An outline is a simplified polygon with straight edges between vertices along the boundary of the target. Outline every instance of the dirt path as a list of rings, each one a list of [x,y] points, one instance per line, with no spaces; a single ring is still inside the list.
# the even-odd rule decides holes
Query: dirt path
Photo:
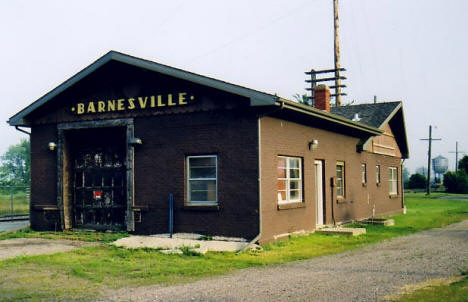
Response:
[[[79,241],[63,240],[57,240],[33,238],[20,238],[14,239],[0,240],[0,260],[20,256],[28,255],[51,254],[61,252],[67,252],[77,248],[79,248],[90,245],[94,245],[96,243],[91,243]]]
[[[468,269],[468,220],[440,229],[436,229],[398,238],[361,249],[289,264],[260,269],[248,269],[224,276],[201,280],[197,282],[167,287],[153,286],[134,288],[124,288],[113,292],[104,300],[109,301],[377,301],[382,297],[396,291],[399,287],[435,278],[446,277],[459,274],[459,269]]]

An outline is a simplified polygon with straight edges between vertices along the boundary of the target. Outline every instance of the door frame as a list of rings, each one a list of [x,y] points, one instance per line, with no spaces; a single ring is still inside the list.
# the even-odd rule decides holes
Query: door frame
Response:
[[[316,227],[319,226],[323,226],[325,223],[326,219],[326,208],[325,195],[326,197],[325,190],[325,160],[318,159],[314,159],[314,176],[315,182],[314,186],[315,188],[316,212],[315,210],[316,218]],[[321,196],[322,200],[321,205],[321,214],[322,220],[320,225],[319,221],[320,212],[319,204],[320,204],[319,200],[319,196],[318,185],[320,185],[321,183]],[[319,184],[319,180],[317,177],[317,170],[318,166],[320,168],[321,178]]]
[[[66,169],[69,169],[69,151],[67,147],[68,143],[65,137],[65,130],[88,129],[97,128],[126,127],[126,190],[127,206],[125,222],[127,231],[135,231],[134,213],[133,209],[134,205],[134,148],[133,144],[134,136],[134,123],[133,118],[126,118],[124,119],[119,119],[92,121],[61,123],[57,124],[58,137],[57,146],[57,202],[60,212],[60,220],[62,229],[68,229],[72,228],[72,215],[70,206],[71,204],[71,189],[68,181],[66,181],[67,175]]]

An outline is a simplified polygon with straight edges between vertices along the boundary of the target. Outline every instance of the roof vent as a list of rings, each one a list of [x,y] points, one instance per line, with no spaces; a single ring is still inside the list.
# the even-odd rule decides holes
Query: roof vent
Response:
[[[352,121],[357,122],[358,122],[362,119],[360,118],[358,113],[355,113],[353,118]]]

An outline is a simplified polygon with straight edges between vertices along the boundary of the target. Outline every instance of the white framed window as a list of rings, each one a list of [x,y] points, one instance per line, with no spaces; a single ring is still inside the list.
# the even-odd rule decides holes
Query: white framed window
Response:
[[[398,169],[395,167],[389,167],[389,194],[394,195],[398,194]]]
[[[338,161],[336,165],[336,181],[337,197],[344,198],[345,194],[345,163],[341,161]]]
[[[201,155],[199,156],[186,156],[187,174],[187,204],[192,205],[215,205],[218,203],[217,180],[217,155]]]
[[[277,170],[278,188],[277,192],[278,200],[278,204],[281,204],[295,202],[302,202],[302,158],[296,157],[278,156],[277,161]]]
[[[381,180],[381,176],[380,165],[376,165],[376,184],[380,184]]]
[[[361,176],[362,184],[366,184],[367,182],[367,171],[366,167],[367,168],[365,163],[362,163],[361,166]]]

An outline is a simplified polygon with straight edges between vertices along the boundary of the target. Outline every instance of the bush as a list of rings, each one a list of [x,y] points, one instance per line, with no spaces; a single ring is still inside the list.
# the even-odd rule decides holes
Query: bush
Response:
[[[425,176],[418,173],[411,175],[411,177],[409,179],[408,187],[411,189],[416,189],[425,188],[426,186],[426,178]]]
[[[447,172],[444,176],[444,185],[449,193],[468,193],[468,175],[465,171],[461,170],[460,169],[457,173],[453,172]]]

